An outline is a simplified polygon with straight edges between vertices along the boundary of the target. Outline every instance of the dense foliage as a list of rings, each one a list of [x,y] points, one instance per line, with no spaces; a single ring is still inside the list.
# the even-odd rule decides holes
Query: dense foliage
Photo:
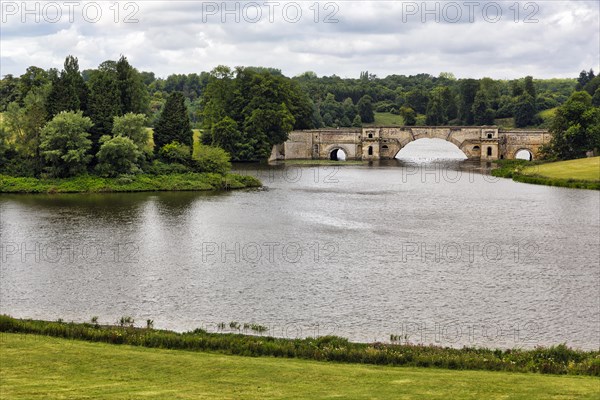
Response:
[[[63,111],[55,116],[52,120],[45,125],[41,132],[41,136],[40,151],[45,163],[47,171],[53,176],[60,177],[64,177],[73,176],[85,172],[88,165],[92,157],[89,153],[92,143],[89,137],[88,129],[92,126],[92,122],[89,117],[84,117],[81,111],[76,112],[70,111]]]
[[[236,68],[235,72],[222,65],[211,72],[202,102],[202,111],[204,134],[202,138],[203,143],[222,147],[231,153],[234,160],[258,160],[268,158],[274,145],[284,142],[292,129],[301,129],[315,127],[312,118],[312,104],[306,95],[295,82],[278,74],[274,74],[266,70],[254,68]]]
[[[600,107],[596,106],[592,104],[592,96],[586,91],[576,92],[561,106],[557,110],[552,124],[550,129],[553,135],[550,145],[546,150],[547,155],[560,159],[568,159],[585,157],[588,152],[592,151],[597,153],[600,148]]]
[[[167,170],[177,173],[202,171],[224,175],[230,170],[229,158],[220,153],[220,149],[205,149],[202,169],[192,157],[193,134],[186,98],[181,92],[171,92],[154,115],[152,115],[147,74],[139,73],[123,56],[117,61],[106,60],[97,69],[80,72],[77,58],[68,55],[61,72],[31,66],[19,79],[9,75],[0,80],[0,92],[3,96],[0,106],[0,173],[15,176],[50,178],[64,178],[91,173],[104,177],[146,173],[162,173]],[[173,168],[156,166],[155,158],[178,165]],[[148,116],[154,121],[154,138],[148,128]],[[207,155],[216,157],[213,163],[206,159]]]

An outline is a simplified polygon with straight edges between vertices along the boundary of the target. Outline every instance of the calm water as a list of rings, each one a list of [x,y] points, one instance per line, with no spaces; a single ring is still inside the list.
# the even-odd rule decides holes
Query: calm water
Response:
[[[253,322],[268,326],[272,335],[291,337],[333,333],[359,341],[388,340],[391,333],[402,335],[411,343],[521,347],[562,343],[590,350],[599,346],[599,281],[600,196],[598,192],[529,185],[491,178],[466,162],[416,164],[398,160],[387,163],[338,167],[247,167],[243,172],[258,175],[269,189],[212,194],[196,193],[0,196],[1,269],[0,312],[19,317],[84,321],[98,315],[100,322],[114,322],[121,316],[133,316],[141,326],[150,317],[158,328],[185,330],[200,327],[216,331],[218,322]],[[417,159],[432,160],[422,153]]]

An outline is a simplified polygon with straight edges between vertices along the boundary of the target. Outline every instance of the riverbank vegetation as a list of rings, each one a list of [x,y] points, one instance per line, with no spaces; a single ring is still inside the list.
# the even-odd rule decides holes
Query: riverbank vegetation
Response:
[[[520,160],[502,160],[498,161],[501,167],[491,172],[494,176],[510,178],[518,182],[575,188],[600,190],[600,157],[589,157],[599,153],[600,145],[600,108],[597,97],[592,97],[586,90],[573,93],[565,103],[548,113],[547,118],[553,118],[550,126],[551,138],[550,142],[542,148],[542,161],[538,160],[532,163]]]
[[[357,399],[424,398],[498,399],[509,397],[515,399],[535,399],[594,398],[598,389],[596,377],[547,375],[481,371],[455,371],[451,370],[328,363],[307,360],[258,357],[245,357],[202,352],[187,352],[162,349],[112,345],[105,343],[90,343],[36,335],[4,334],[0,336],[0,346],[2,393],[6,398],[44,399],[49,398],[78,399],[84,396],[106,399],[139,398],[220,399],[243,398],[283,398],[308,399],[336,397]]]
[[[36,193],[134,191],[185,190],[217,190],[259,186],[258,180],[231,174],[231,155],[221,148],[194,143],[194,137],[184,96],[177,91],[169,95],[157,116],[153,129],[148,129],[148,101],[147,90],[138,71],[123,57],[117,62],[107,61],[96,70],[87,72],[87,81],[79,71],[77,59],[67,56],[63,71],[46,71],[32,66],[19,82],[20,98],[8,104],[0,120],[0,192]]]
[[[15,177],[0,175],[0,193],[91,193],[114,192],[139,192],[162,191],[194,191],[217,190],[228,190],[257,187],[261,186],[261,181],[249,175],[205,173],[188,173],[173,173],[162,175],[139,174],[135,175],[123,175],[113,178],[102,177],[91,175],[82,175],[71,178],[40,179],[32,177]]]
[[[235,355],[310,359],[320,361],[401,366],[430,367],[464,370],[480,370],[600,376],[600,352],[574,350],[562,345],[548,348],[500,350],[469,348],[458,349],[419,345],[372,343],[353,343],[343,338],[334,336],[300,339],[288,339],[237,334],[210,333],[200,329],[184,333],[179,333],[149,328],[134,328],[133,323],[114,326],[100,325],[96,321],[92,323],[70,323],[15,319],[8,316],[0,316],[0,331],[8,333],[26,333],[89,341],[191,351],[209,351]]]

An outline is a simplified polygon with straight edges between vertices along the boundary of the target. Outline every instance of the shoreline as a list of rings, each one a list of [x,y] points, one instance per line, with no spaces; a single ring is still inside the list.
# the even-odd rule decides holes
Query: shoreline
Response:
[[[96,323],[55,322],[29,319],[18,319],[5,315],[0,315],[0,332],[41,335],[85,341],[187,351],[202,351],[233,355],[304,359],[319,361],[332,361],[341,363],[423,367],[464,370],[482,370],[516,372],[530,372],[543,374],[600,376],[600,350],[592,351],[574,350],[563,344],[549,347],[538,347],[532,350],[512,349],[508,350],[467,347],[459,349],[429,345],[370,343],[355,343],[338,336],[309,337],[304,339],[288,339],[237,333],[210,333],[202,329],[182,333],[166,330],[153,329],[150,323],[148,328],[135,327],[131,318],[121,319],[121,325],[100,325]]]
[[[189,173],[154,175],[144,174],[123,176],[115,178],[105,178],[92,175],[83,175],[70,178],[63,178],[51,179],[24,177],[14,177],[0,174],[0,194],[45,194],[80,193],[84,194],[93,193],[118,193],[188,191],[227,191],[231,190],[262,187],[262,183],[256,178],[248,175],[232,174],[223,175],[212,173]]]
[[[595,190],[600,190],[600,181],[577,179],[568,179],[546,176],[536,173],[523,173],[524,170],[552,164],[552,162],[546,162],[518,160],[496,160],[498,167],[491,170],[492,176],[503,178],[511,179],[516,182],[556,187],[560,187],[576,189]]]

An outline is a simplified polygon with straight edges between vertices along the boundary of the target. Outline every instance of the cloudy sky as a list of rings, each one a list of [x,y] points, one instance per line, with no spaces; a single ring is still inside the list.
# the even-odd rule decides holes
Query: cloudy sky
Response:
[[[289,77],[309,70],[324,75],[356,77],[365,70],[378,75],[405,74],[452,72],[458,77],[475,77],[512,78],[530,75],[541,78],[577,76],[582,69],[599,70],[600,48],[600,0],[558,1],[379,1],[226,1],[164,1],[28,2],[1,0],[0,74],[21,75],[29,65],[60,68],[67,54],[78,56],[81,69],[94,68],[103,61],[125,55],[135,67],[165,77],[170,74],[208,71],[218,65],[268,66],[281,69]]]

